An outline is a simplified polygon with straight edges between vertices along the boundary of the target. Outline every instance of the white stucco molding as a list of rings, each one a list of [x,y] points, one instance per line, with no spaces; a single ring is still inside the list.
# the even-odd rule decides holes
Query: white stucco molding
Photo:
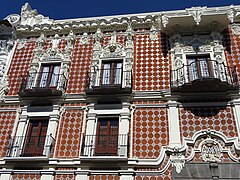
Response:
[[[164,172],[171,164],[176,168],[178,168],[178,172],[180,172],[183,167],[185,162],[190,161],[194,156],[196,151],[197,152],[201,152],[200,146],[199,145],[197,149],[194,149],[189,157],[184,157],[183,155],[188,148],[189,145],[194,145],[199,138],[204,137],[212,137],[213,140],[215,138],[213,137],[218,137],[222,140],[225,145],[233,145],[238,153],[240,149],[240,145],[237,137],[229,138],[225,136],[222,132],[213,130],[206,130],[204,131],[199,131],[194,134],[191,138],[185,138],[184,137],[183,142],[181,147],[174,148],[167,146],[163,146],[160,151],[160,155],[158,158],[154,159],[136,159],[134,166],[136,167],[139,166],[149,167],[154,166],[159,166],[163,163],[165,158],[166,158],[166,153],[170,155],[170,159],[167,164],[164,168],[159,170],[160,173]],[[227,153],[232,160],[238,163],[239,159],[232,154],[230,149],[226,148],[222,148],[221,151],[223,153]]]
[[[232,33],[235,35],[240,35],[240,24],[237,24],[235,23],[231,25]]]

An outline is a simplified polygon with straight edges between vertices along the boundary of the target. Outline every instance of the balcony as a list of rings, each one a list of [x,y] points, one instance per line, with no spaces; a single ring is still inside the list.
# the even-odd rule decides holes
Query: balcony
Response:
[[[8,142],[9,143],[7,149],[6,156],[9,157],[50,157],[52,153],[52,149],[55,141],[53,137],[50,135],[46,135],[48,136],[16,136],[9,139]]]
[[[86,94],[90,95],[91,94],[97,95],[98,94],[102,95],[103,94],[110,94],[127,93],[131,93],[132,89],[132,75],[131,71],[125,71],[124,72],[122,68],[117,68],[113,69],[100,69],[93,71],[95,72],[88,73],[86,90]]]
[[[220,63],[215,60],[200,60],[196,61],[191,61],[188,65],[184,65],[176,70],[171,70],[171,86],[172,92],[194,93],[207,92],[225,92],[230,90],[234,90],[238,89],[239,85],[236,67],[229,67],[223,64],[225,63]]]
[[[83,135],[82,149],[81,154],[83,156],[93,157],[94,156],[110,156],[127,157],[128,151],[128,135],[126,134],[121,134],[119,135],[110,135],[112,136],[106,135]]]
[[[21,84],[19,92],[19,96],[24,97],[35,97],[56,96],[60,96],[64,93],[66,89],[67,81],[66,77],[62,74],[58,74],[47,72],[40,72],[36,73],[30,73],[26,76],[22,76]]]

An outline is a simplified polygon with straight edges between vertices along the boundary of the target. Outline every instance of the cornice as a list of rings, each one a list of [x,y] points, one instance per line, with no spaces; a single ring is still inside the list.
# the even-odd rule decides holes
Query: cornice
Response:
[[[61,33],[66,33],[72,30],[76,33],[91,32],[96,32],[99,27],[103,31],[107,31],[126,30],[130,24],[132,29],[145,28],[151,28],[153,24],[157,29],[161,29],[166,28],[168,24],[170,19],[175,18],[181,18],[192,17],[193,21],[195,21],[196,25],[199,25],[201,21],[203,16],[209,16],[226,15],[226,16],[230,23],[232,23],[240,21],[240,5],[236,6],[230,5],[232,6],[216,7],[211,8],[205,7],[197,7],[187,8],[183,10],[165,11],[148,13],[107,16],[98,17],[82,18],[71,19],[57,20],[50,19],[40,14],[35,10],[32,10],[30,6],[26,3],[22,8],[21,16],[21,20],[20,24],[16,26],[17,34],[23,36],[35,34],[40,34],[42,32],[49,34],[56,32]]]

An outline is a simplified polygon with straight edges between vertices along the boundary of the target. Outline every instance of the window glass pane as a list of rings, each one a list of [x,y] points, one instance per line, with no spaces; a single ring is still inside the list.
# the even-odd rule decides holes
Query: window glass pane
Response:
[[[111,64],[104,64],[103,68],[102,77],[102,84],[110,84],[111,70]]]
[[[122,63],[116,63],[116,66],[114,74],[114,84],[121,84],[122,72]]]
[[[188,63],[189,67],[188,71],[189,73],[189,79],[190,81],[194,81],[194,80],[198,79],[198,77],[197,64],[195,59],[188,59]]]
[[[46,87],[47,86],[47,82],[50,68],[48,67],[44,67],[41,73],[41,77],[39,87]]]
[[[51,76],[51,81],[49,86],[52,87],[56,87],[58,84],[58,80],[59,76],[60,66],[54,66],[53,68],[53,72]]]

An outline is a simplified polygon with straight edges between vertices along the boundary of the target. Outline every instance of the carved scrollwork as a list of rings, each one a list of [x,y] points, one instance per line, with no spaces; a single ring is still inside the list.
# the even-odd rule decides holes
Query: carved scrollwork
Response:
[[[170,156],[170,160],[172,164],[173,168],[174,166],[177,173],[181,173],[181,172],[185,165],[185,160],[184,156],[180,153],[176,154],[174,154]]]

